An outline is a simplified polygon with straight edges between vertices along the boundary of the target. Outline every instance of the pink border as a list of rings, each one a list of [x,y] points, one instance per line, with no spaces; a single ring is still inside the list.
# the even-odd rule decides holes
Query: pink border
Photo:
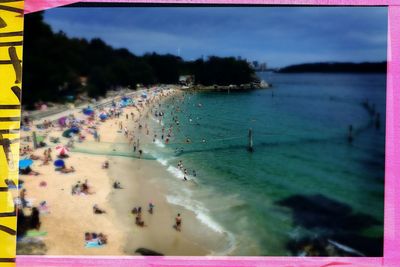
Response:
[[[400,173],[400,34],[400,0],[261,0],[165,0],[84,0],[81,2],[126,2],[139,3],[214,4],[278,4],[287,5],[291,4],[304,5],[383,5],[389,7],[388,26],[388,63],[387,86],[386,161],[385,194],[385,218],[384,257],[380,258],[307,257],[143,257],[139,256],[119,257],[103,256],[99,257],[69,256],[17,256],[17,265],[22,267],[41,266],[158,266],[270,266],[278,267],[301,266],[317,267],[340,266],[369,267],[383,266],[388,267],[400,267],[400,203],[399,199],[400,189],[400,180],[396,179]],[[77,2],[73,0],[25,0],[26,13],[27,13]]]
[[[25,13],[29,13],[41,10],[78,2],[95,2],[99,3],[103,2],[105,3],[109,2],[118,3],[149,3],[172,4],[232,4],[266,4],[273,5],[271,4],[282,5],[326,5],[330,6],[334,5],[371,6],[381,5],[384,6],[391,6],[400,5],[400,0],[83,0],[79,1],[75,0],[25,0]]]

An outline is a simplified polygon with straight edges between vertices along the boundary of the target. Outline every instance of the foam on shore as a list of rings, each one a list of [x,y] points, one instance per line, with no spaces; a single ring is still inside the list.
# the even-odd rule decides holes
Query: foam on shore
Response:
[[[164,148],[165,146],[165,145],[161,140],[157,139],[156,138],[154,144],[159,147]]]
[[[228,255],[235,250],[236,246],[236,241],[234,235],[228,231],[222,226],[218,223],[210,216],[208,211],[200,201],[194,200],[190,198],[186,198],[175,195],[166,195],[167,202],[168,202],[174,205],[181,206],[188,210],[192,211],[196,216],[199,221],[210,229],[219,234],[222,234],[226,236],[228,241],[227,247],[220,251],[215,251],[211,254],[216,255]]]

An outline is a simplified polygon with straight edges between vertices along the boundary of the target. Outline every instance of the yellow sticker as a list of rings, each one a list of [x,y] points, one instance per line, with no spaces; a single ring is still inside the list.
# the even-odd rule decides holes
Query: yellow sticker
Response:
[[[23,20],[23,1],[0,0],[0,266],[15,266],[16,244],[16,226],[17,224],[16,211],[11,192],[9,190],[7,181],[12,181],[18,185],[18,172],[15,170],[19,160],[19,134],[21,107],[20,103],[22,76]]]

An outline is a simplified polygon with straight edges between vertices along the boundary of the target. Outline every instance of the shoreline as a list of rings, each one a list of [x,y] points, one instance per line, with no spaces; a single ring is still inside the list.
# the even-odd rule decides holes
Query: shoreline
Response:
[[[47,188],[37,188],[38,180],[23,177],[29,198],[36,199],[35,204],[43,200],[49,203],[51,209],[50,214],[41,216],[42,224],[41,230],[47,231],[47,235],[42,239],[47,249],[44,254],[49,255],[137,255],[136,248],[146,248],[169,256],[182,255],[190,255],[194,256],[214,254],[221,242],[220,238],[213,239],[214,234],[210,235],[204,235],[204,231],[212,231],[197,218],[195,213],[179,205],[168,202],[168,189],[159,180],[171,175],[158,160],[149,160],[126,157],[112,156],[100,153],[97,155],[81,152],[72,150],[71,157],[65,160],[68,166],[75,166],[76,172],[69,174],[53,174],[52,165],[40,166],[33,165],[41,174],[36,178],[47,182]],[[124,140],[122,134],[117,131],[117,119],[109,119],[99,125],[100,144],[109,146]],[[85,231],[94,232],[101,232],[107,235],[109,242],[100,248],[90,249],[84,247],[83,236]],[[147,122],[151,119],[148,115],[155,101],[165,102],[168,97],[160,99],[159,95],[157,100],[152,99],[153,103],[144,107],[140,111],[130,107],[124,108],[121,118],[125,121],[125,115],[129,116],[130,112],[140,117],[140,121]],[[82,196],[74,196],[69,194],[69,189],[72,183],[88,179],[89,184],[96,194]],[[146,226],[142,228],[135,225],[134,216],[129,213],[134,205],[141,205],[144,211],[143,216]],[[178,232],[172,228],[177,213],[181,213],[183,218],[183,225],[182,232]],[[95,204],[108,212],[97,216],[91,212],[91,207]],[[155,207],[153,216],[147,213],[147,205],[149,201],[154,202]],[[99,167],[107,159],[111,164],[108,170],[103,170]],[[117,179],[125,189],[113,189],[112,184]],[[83,148],[90,147],[91,138],[78,145]],[[128,119],[130,129],[138,124]],[[59,136],[60,132],[53,129],[50,135]],[[172,96],[179,94],[180,90],[173,89]],[[34,152],[40,154],[45,150],[39,148]],[[57,230],[60,224],[63,228],[62,232]],[[144,144],[152,141],[145,138]]]
[[[146,164],[141,164],[142,159],[137,160],[128,158],[115,160],[117,164],[125,164],[125,167],[114,169],[110,167],[109,174],[110,180],[113,177],[120,177],[122,186],[126,185],[128,190],[120,190],[116,194],[110,193],[110,199],[115,209],[122,213],[128,213],[135,202],[143,208],[150,200],[155,206],[155,211],[153,215],[145,212],[143,218],[148,227],[142,229],[134,225],[134,215],[128,218],[124,217],[124,225],[130,225],[139,231],[148,231],[147,236],[147,240],[141,240],[142,246],[167,255],[188,255],[195,256],[212,254],[214,250],[219,249],[215,245],[219,241],[211,236],[204,238],[204,232],[211,230],[199,220],[194,212],[182,206],[171,203],[168,199],[168,186],[161,182],[170,179],[175,179],[162,164],[157,157],[153,156],[144,149],[144,155],[151,155],[152,160],[146,160]],[[148,128],[151,133],[156,132],[157,123],[152,124],[151,120],[157,121],[152,115],[150,111],[158,103],[162,104],[170,98],[179,96],[182,92],[176,89],[172,94],[161,99],[153,99],[147,107],[143,110],[142,119],[134,124],[130,123],[128,128],[131,132],[136,128],[132,127],[138,123],[148,124]],[[179,212],[184,219],[182,232],[178,232],[173,229],[174,218]],[[128,238],[124,251],[131,255],[135,249],[131,249],[135,243],[134,236],[137,231],[132,235],[127,234]],[[145,147],[152,143],[151,137],[141,133],[140,138]],[[122,136],[115,136],[114,143],[121,142]],[[133,169],[135,174],[128,174],[128,168]],[[140,193],[132,196],[132,193],[136,191],[140,190]],[[120,205],[127,202],[132,203],[132,205]],[[128,109],[124,113],[126,114],[130,113]],[[136,181],[132,181],[133,176]],[[157,138],[156,141],[161,142]],[[122,177],[130,177],[125,179]]]

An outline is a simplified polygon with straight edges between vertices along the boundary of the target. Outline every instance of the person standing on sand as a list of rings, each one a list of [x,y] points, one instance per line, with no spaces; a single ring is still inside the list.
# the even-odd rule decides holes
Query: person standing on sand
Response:
[[[178,213],[176,218],[175,219],[175,229],[180,232],[181,230],[182,219],[180,215],[180,213]]]
[[[154,204],[151,202],[149,202],[149,209],[148,210],[150,214],[153,214]]]

